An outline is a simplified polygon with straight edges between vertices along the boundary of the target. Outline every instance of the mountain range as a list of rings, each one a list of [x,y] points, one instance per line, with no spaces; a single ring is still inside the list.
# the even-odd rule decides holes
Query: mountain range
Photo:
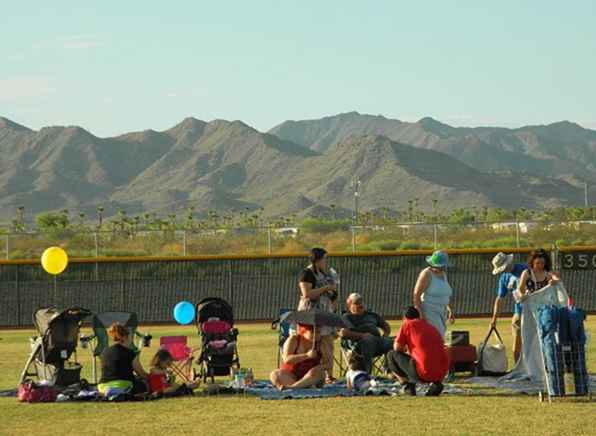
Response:
[[[35,131],[0,116],[0,217],[13,216],[16,206],[24,205],[28,213],[69,208],[91,213],[100,204],[109,216],[122,208],[132,215],[146,210],[164,214],[177,212],[191,205],[200,213],[212,210],[263,209],[266,216],[329,214],[331,210],[349,213],[354,204],[353,182],[361,180],[359,201],[363,210],[381,209],[404,210],[410,199],[417,198],[421,207],[428,210],[435,198],[442,210],[471,206],[541,208],[583,204],[583,181],[596,181],[596,132],[566,121],[543,126],[528,126],[517,129],[484,127],[472,128],[452,127],[428,117],[413,123],[353,112],[315,120],[287,121],[264,133],[238,121],[215,120],[208,122],[189,117],[166,131],[146,130],[103,139],[78,126],[52,126]]]

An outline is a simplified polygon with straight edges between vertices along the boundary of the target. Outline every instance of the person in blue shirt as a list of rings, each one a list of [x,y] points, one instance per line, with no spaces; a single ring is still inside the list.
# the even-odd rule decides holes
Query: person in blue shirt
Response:
[[[507,254],[500,252],[492,259],[493,271],[493,275],[500,275],[498,280],[497,291],[497,296],[494,303],[493,313],[491,321],[491,328],[496,326],[503,299],[506,298],[508,293],[513,293],[517,288],[519,279],[524,271],[527,269],[527,265],[513,262],[514,254]],[[521,353],[521,320],[522,304],[516,301],[512,321],[513,353],[514,361],[517,362]]]

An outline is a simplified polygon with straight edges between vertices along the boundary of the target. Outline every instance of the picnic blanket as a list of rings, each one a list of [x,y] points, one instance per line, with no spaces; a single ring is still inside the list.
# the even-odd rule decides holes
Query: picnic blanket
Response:
[[[506,389],[521,394],[536,394],[541,391],[545,392],[546,388],[543,381],[533,381],[529,379],[521,379],[505,380],[493,377],[474,377],[466,380],[469,383],[497,389]],[[596,392],[596,375],[590,375],[590,392]]]
[[[262,400],[304,399],[340,397],[375,396],[393,396],[404,395],[400,386],[391,381],[385,380],[377,380],[377,386],[368,389],[367,391],[361,392],[348,389],[345,382],[337,382],[320,388],[288,389],[280,391],[268,382],[260,381],[244,391],[247,394],[258,396]],[[443,392],[445,394],[452,394],[463,393],[464,390],[451,385],[445,385]],[[429,385],[420,383],[417,387],[417,395],[425,395],[428,389]]]
[[[11,389],[7,390],[0,390],[0,397],[16,397],[17,395],[17,389]]]

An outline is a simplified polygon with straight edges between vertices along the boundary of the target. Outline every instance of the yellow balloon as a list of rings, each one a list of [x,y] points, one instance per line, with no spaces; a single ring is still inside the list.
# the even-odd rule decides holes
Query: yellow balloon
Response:
[[[63,272],[66,268],[68,264],[68,255],[62,248],[58,247],[50,247],[44,251],[41,258],[41,262],[42,266],[46,272],[53,275],[57,275]]]

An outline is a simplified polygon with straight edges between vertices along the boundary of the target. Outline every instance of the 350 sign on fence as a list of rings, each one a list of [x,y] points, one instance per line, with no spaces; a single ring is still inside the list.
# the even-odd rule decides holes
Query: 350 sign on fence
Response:
[[[561,262],[563,269],[576,270],[596,269],[596,253],[577,253],[561,253],[562,257]]]

